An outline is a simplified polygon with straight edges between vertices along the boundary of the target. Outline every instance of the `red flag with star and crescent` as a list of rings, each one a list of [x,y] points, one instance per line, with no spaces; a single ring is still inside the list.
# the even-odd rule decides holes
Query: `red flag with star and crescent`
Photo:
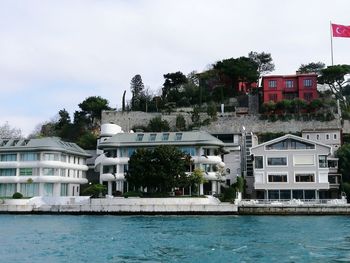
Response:
[[[341,25],[335,24],[331,24],[332,28],[333,37],[346,37],[350,38],[350,26]]]

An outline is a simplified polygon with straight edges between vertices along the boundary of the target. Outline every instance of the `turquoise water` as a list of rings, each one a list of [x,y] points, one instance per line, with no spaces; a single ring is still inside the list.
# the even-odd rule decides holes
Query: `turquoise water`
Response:
[[[350,218],[345,216],[201,216],[78,216],[56,215],[0,215],[0,262],[157,262],[350,262]]]

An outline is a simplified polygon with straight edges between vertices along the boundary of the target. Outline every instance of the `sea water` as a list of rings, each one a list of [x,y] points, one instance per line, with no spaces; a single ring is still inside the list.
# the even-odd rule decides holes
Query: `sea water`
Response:
[[[346,216],[79,216],[57,215],[0,215],[0,262],[163,262],[350,262],[350,218]]]

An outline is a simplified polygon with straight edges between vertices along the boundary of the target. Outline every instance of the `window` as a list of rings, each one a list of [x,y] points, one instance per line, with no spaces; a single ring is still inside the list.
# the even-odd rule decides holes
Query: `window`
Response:
[[[278,150],[297,149],[314,149],[315,147],[315,145],[310,143],[300,141],[292,139],[287,139],[280,141],[266,146],[266,150]]]
[[[32,176],[33,174],[33,168],[20,168],[19,173],[20,176]]]
[[[53,196],[53,183],[44,183],[44,196]]]
[[[310,102],[313,98],[313,94],[311,93],[304,93],[304,100]]]
[[[287,182],[287,174],[269,174],[268,177],[268,182]]]
[[[46,176],[52,176],[57,175],[56,170],[58,169],[52,168],[43,168],[43,175]]]
[[[9,184],[5,183],[6,184],[1,183],[0,186],[0,196],[3,197],[12,197],[12,196],[16,191],[16,184],[12,183],[7,183]]]
[[[269,94],[269,101],[273,101],[276,102],[277,100],[277,94]]]
[[[43,156],[43,160],[50,161],[58,161],[59,159],[59,155],[56,153],[44,153]]]
[[[195,148],[191,147],[181,147],[180,149],[183,153],[188,154],[191,156],[197,155],[196,154]]]
[[[313,165],[315,164],[315,160],[314,155],[310,154],[311,155],[294,155],[293,157],[294,165],[297,166],[306,166]]]
[[[3,154],[1,155],[0,156],[0,160],[1,162],[16,161],[17,159],[17,154]]]
[[[292,80],[286,80],[285,82],[286,88],[293,88],[294,86],[294,81]]]
[[[176,133],[175,136],[175,140],[178,141],[182,140],[182,133]]]
[[[150,141],[155,141],[156,137],[156,134],[150,134],[149,142]]]
[[[61,161],[63,162],[67,162],[67,155],[61,155]]]
[[[16,176],[16,168],[2,168],[4,169],[0,169],[0,176]]]
[[[21,153],[20,156],[20,160],[23,161],[35,161],[40,160],[39,155],[38,153],[29,152],[27,153]]]
[[[318,133],[316,136],[317,141],[318,140],[320,140],[320,135]]]
[[[68,196],[68,184],[66,183],[62,183],[61,186],[61,196]]]
[[[303,81],[304,87],[311,87],[312,85],[312,80],[310,79],[304,79]]]
[[[296,174],[295,177],[295,182],[315,182],[315,177],[313,173],[299,173],[301,174]]]
[[[333,134],[333,139],[336,140],[337,140],[337,134]]]
[[[162,138],[163,141],[168,141],[169,137],[169,133],[163,133]]]
[[[268,165],[271,166],[286,166],[287,164],[287,158],[285,157],[268,157]]]
[[[330,140],[330,134],[326,134],[326,140]]]
[[[269,88],[276,88],[277,86],[277,81],[275,80],[269,80],[268,83]]]
[[[22,196],[29,197],[38,196],[39,194],[39,183],[33,183],[29,184],[27,183],[21,183],[20,186],[20,192],[24,195]]]
[[[125,173],[129,172],[128,171],[128,164],[124,164],[123,167],[124,174]]]
[[[261,169],[265,168],[263,166],[263,156],[255,156],[254,161],[255,159],[255,168],[257,169]]]
[[[306,139],[310,139],[310,135],[306,135]]]
[[[143,139],[144,134],[137,134],[136,142],[137,141],[142,141]]]
[[[62,168],[60,171],[60,176],[65,177],[67,176],[67,169]]]
[[[319,155],[319,168],[325,168],[329,167],[327,165],[327,156],[325,155]]]

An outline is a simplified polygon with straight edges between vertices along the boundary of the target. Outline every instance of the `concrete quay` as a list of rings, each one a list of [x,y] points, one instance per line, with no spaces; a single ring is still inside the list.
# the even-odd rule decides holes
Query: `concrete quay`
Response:
[[[98,199],[82,198],[53,198],[35,197],[35,198],[24,200],[4,200],[0,206],[0,213],[32,214],[103,214],[126,215],[135,215],[139,214],[148,215],[166,214],[187,215],[232,215],[237,214],[238,208],[236,205],[229,203],[222,203],[217,199],[212,197],[202,198],[135,198],[131,197],[127,198],[104,198]]]

